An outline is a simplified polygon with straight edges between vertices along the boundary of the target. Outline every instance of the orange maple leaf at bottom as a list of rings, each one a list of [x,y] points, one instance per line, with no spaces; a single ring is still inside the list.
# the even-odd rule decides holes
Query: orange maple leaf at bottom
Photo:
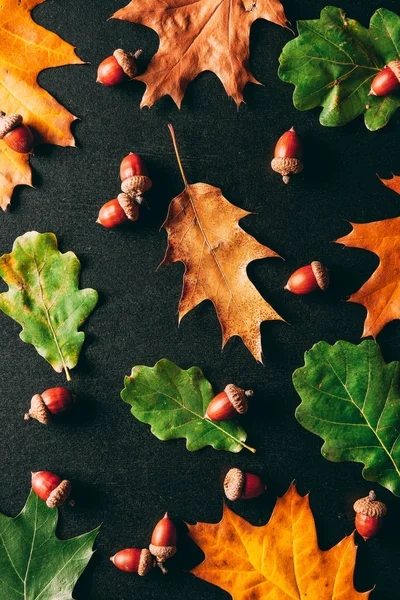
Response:
[[[270,520],[266,525],[259,527],[253,526],[225,506],[222,520],[217,524],[200,523],[189,527],[190,536],[205,554],[205,560],[192,571],[194,575],[227,591],[234,600],[330,600],[359,600],[369,598],[370,592],[359,593],[354,589],[353,578],[357,550],[354,541],[354,534],[345,538],[328,551],[321,551],[318,546],[314,520],[309,504],[308,496],[300,497],[293,483],[286,494],[278,500]]]

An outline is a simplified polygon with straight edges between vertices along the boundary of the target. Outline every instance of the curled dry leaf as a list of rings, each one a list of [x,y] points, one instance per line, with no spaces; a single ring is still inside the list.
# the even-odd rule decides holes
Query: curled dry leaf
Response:
[[[44,69],[70,64],[83,64],[76,55],[73,47],[61,39],[57,34],[50,32],[34,22],[31,16],[32,9],[45,0],[4,0],[0,8],[0,109],[6,113],[18,113],[22,115],[25,123],[31,127],[35,135],[35,144],[46,143],[68,146],[75,146],[70,129],[71,124],[76,118],[62,106],[46,91],[37,82],[37,76]],[[32,181],[28,155],[17,154],[0,140],[0,206],[5,210],[10,203],[14,188],[18,185],[31,185]]]
[[[262,350],[260,328],[262,322],[268,320],[283,320],[273,308],[265,301],[247,276],[247,267],[254,260],[271,257],[280,257],[277,253],[262,245],[240,227],[239,221],[250,213],[231,204],[222,194],[220,189],[204,183],[188,184],[183,171],[172,127],[170,126],[178,161],[185,186],[185,190],[171,202],[166,220],[163,225],[168,233],[168,247],[162,264],[166,265],[179,261],[184,263],[185,269],[183,288],[179,306],[179,321],[192,309],[205,300],[210,299],[216,310],[223,334],[223,347],[232,336],[240,336],[246,346],[258,361],[262,361]]]
[[[308,496],[301,498],[293,484],[284,496],[277,500],[271,519],[266,525],[259,527],[253,526],[225,506],[222,520],[218,524],[200,523],[189,527],[189,535],[205,554],[205,561],[191,571],[194,575],[227,591],[234,600],[313,600],[360,600],[369,598],[370,592],[361,593],[355,590],[353,583],[356,553],[353,534],[345,538],[332,548],[326,551],[319,550],[313,515],[310,508]]]
[[[249,45],[250,29],[253,22],[259,18],[264,19],[285,27],[287,22],[283,7],[279,0],[189,0],[185,2],[178,2],[174,0],[133,0],[125,7],[115,13],[114,18],[140,23],[155,30],[160,37],[160,47],[144,74],[136,78],[146,84],[146,90],[140,106],[151,106],[163,96],[170,95],[179,108],[189,83],[201,72],[210,71],[216,74],[222,82],[227,93],[239,106],[243,101],[243,89],[248,82],[258,83],[249,70]]]

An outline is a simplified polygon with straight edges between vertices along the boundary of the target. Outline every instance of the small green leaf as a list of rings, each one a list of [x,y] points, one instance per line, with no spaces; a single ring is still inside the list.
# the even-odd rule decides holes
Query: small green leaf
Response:
[[[209,445],[218,450],[238,452],[244,447],[253,452],[256,451],[244,443],[247,436],[243,428],[232,421],[215,423],[204,417],[208,406],[214,395],[211,385],[197,366],[184,371],[168,359],[161,359],[154,367],[138,366],[134,367],[130,377],[126,377],[124,382],[125,386],[121,393],[122,400],[131,405],[131,413],[140,421],[151,425],[151,432],[160,440],[186,438],[187,442],[186,446],[189,451],[195,451]]]
[[[50,508],[31,491],[24,508],[16,518],[10,518],[0,513],[0,597],[4,600],[72,600],[72,593],[77,581],[84,570],[93,554],[93,545],[98,534],[99,528],[77,537],[62,542],[55,535],[59,511]]]
[[[386,64],[400,56],[400,17],[387,9],[378,9],[372,17],[369,30],[365,28],[359,23],[346,17],[342,9],[329,6],[323,9],[318,20],[301,21],[297,23],[299,36],[285,45],[280,60],[279,76],[284,81],[295,85],[293,104],[300,110],[307,110],[319,106],[323,107],[320,117],[320,124],[331,127],[344,125],[361,114],[365,114],[365,124],[369,130],[376,130],[387,124],[393,114],[400,105],[400,94],[395,94],[385,97],[368,96],[373,78]]]
[[[294,386],[303,401],[296,410],[296,418],[303,427],[321,437],[325,442],[322,447],[322,455],[333,462],[346,461],[359,462],[364,464],[363,475],[366,480],[378,482],[396,495],[400,497],[400,395],[399,384],[400,362],[385,363],[378,344],[371,340],[367,340],[358,345],[340,341],[331,346],[325,342],[318,342],[305,356],[305,366],[296,370],[293,375]]]
[[[69,370],[76,366],[85,335],[78,330],[97,304],[98,294],[94,289],[79,290],[80,262],[73,252],[62,254],[58,249],[56,236],[51,233],[28,232],[15,240],[12,252],[0,257],[0,275],[9,286],[9,291],[0,294],[0,309],[22,326],[20,337],[24,342],[34,345],[38,353],[46,359],[57,372],[65,371],[68,380],[70,380]]]

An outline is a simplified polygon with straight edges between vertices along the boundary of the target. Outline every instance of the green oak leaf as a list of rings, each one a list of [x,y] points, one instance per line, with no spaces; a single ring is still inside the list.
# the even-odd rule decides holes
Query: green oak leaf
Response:
[[[393,114],[400,105],[400,93],[392,94],[386,97],[368,96],[373,78],[389,62],[400,57],[400,17],[394,13],[382,8],[377,10],[371,18],[369,29],[364,28],[361,24],[348,18],[340,8],[328,6],[321,11],[320,19],[298,21],[298,37],[286,44],[280,58],[279,76],[284,81],[295,85],[293,100],[294,106],[300,110],[307,110],[319,106],[323,107],[320,117],[320,124],[331,127],[344,125],[361,114],[365,114],[365,124],[369,130],[374,131],[386,125]]]
[[[58,518],[58,511],[50,508],[31,491],[24,508],[17,517],[11,518],[0,513],[0,597],[4,600],[72,600],[72,593],[77,581],[93,554],[93,545],[98,534],[99,528],[77,537],[67,540],[59,540],[55,534]]]
[[[125,377],[124,388],[121,393],[122,400],[131,405],[131,413],[140,421],[151,425],[151,432],[160,440],[187,438],[186,448],[190,451],[195,451],[209,445],[218,450],[238,452],[244,447],[253,452],[256,451],[244,443],[247,436],[243,428],[232,421],[216,423],[205,418],[208,405],[215,395],[210,384],[197,366],[184,371],[168,359],[161,359],[154,367],[138,366],[134,367],[130,376]]]
[[[0,275],[8,285],[8,291],[0,294],[0,309],[22,326],[20,337],[24,342],[34,345],[38,353],[46,359],[57,372],[65,371],[68,380],[70,380],[69,370],[76,366],[85,335],[77,330],[97,305],[98,295],[94,289],[79,289],[80,262],[73,252],[61,253],[58,249],[57,240],[54,234],[48,233],[41,234],[33,231],[26,233],[15,240],[12,253],[3,255],[0,259]]]
[[[313,346],[311,350],[305,353],[305,366],[296,370],[293,375],[294,386],[302,401],[296,411],[296,418],[303,427],[321,437],[324,441],[321,452],[325,458],[334,462],[345,461],[364,463],[363,474],[365,479],[377,482],[400,497],[400,395],[399,384],[400,362],[385,363],[378,344],[371,340],[366,340],[357,346],[345,341],[339,341],[332,346],[322,341]]]

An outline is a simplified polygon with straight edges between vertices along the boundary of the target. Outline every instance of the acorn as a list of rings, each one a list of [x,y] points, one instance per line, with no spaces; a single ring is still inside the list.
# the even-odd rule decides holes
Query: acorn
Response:
[[[156,558],[157,563],[163,574],[167,574],[167,570],[164,566],[165,561],[175,555],[177,550],[176,543],[177,534],[175,525],[166,512],[163,518],[158,522],[153,531],[150,545],[149,546],[150,553]]]
[[[46,502],[47,506],[50,508],[56,508],[66,504],[70,496],[72,487],[70,481],[61,479],[58,475],[48,471],[40,471],[38,472],[32,472],[32,488],[36,495]],[[71,501],[68,502],[72,507],[75,503]]]
[[[23,117],[19,114],[14,114],[6,115],[4,112],[0,111],[0,139],[3,139],[8,146],[17,153],[24,154],[31,152],[34,142],[34,137],[30,128],[23,123]]]
[[[134,54],[121,49],[116,49],[113,54],[101,62],[98,68],[96,81],[109,87],[111,86],[118,85],[129,79],[133,79],[137,73],[137,69],[136,60],[142,52],[142,50],[137,50]]]
[[[71,391],[64,387],[55,387],[46,390],[41,394],[35,394],[31,400],[31,406],[29,412],[24,415],[25,420],[35,419],[44,424],[48,424],[51,420],[51,416],[70,409],[75,401],[75,395],[70,392]]]
[[[326,290],[329,286],[329,270],[318,261],[314,261],[309,265],[303,266],[294,272],[290,277],[287,283],[283,288],[297,295],[305,295],[313,292],[317,290]]]
[[[131,573],[137,573],[141,576],[145,576],[150,572],[154,565],[153,557],[148,549],[128,548],[118,552],[113,556],[109,558],[117,568],[123,571]]]
[[[372,82],[369,94],[371,96],[385,96],[399,90],[400,88],[400,60],[393,60],[376,75]]]
[[[245,414],[248,410],[248,402],[247,398],[252,396],[255,394],[251,389],[246,391],[233,384],[228,384],[225,389],[213,398],[208,406],[205,417],[213,421],[225,421],[234,418],[235,416]]]
[[[360,499],[355,502],[353,508],[356,513],[355,524],[357,532],[362,536],[365,541],[378,533],[382,526],[383,518],[387,513],[387,508],[384,503],[376,499],[376,495],[374,491],[370,491],[368,496]]]
[[[255,498],[264,493],[267,487],[258,475],[243,472],[243,471],[237,468],[231,468],[225,476],[224,485],[224,491],[226,496],[229,500],[234,501],[241,499],[250,499]]]
[[[290,175],[300,173],[304,168],[301,159],[303,155],[303,147],[301,141],[293,126],[289,131],[285,132],[279,139],[275,147],[274,153],[274,157],[271,163],[272,169],[282,175],[283,182],[286,184],[290,181]]]

